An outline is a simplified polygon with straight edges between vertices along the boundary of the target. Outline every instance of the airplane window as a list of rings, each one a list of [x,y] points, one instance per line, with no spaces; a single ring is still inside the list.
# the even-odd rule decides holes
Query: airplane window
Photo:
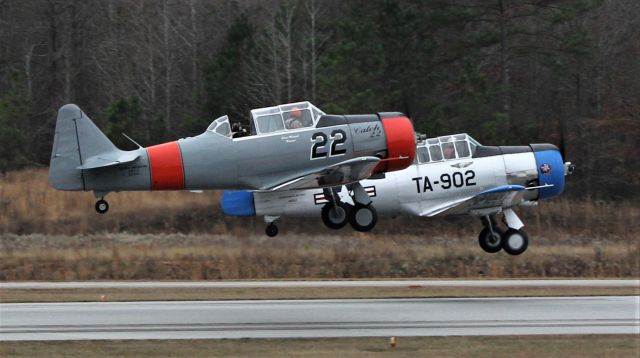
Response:
[[[455,143],[455,147],[459,158],[468,157],[470,156],[469,149],[466,141],[456,141]]]
[[[216,127],[215,132],[224,136],[231,136],[231,130],[230,126],[228,122],[224,122],[222,123]]]
[[[281,109],[280,110],[284,112],[297,109],[305,109],[309,107],[309,102],[297,102],[299,103],[294,103],[283,105],[277,106]]]
[[[472,142],[470,142],[471,154],[472,157],[474,155],[476,150],[478,146],[476,143]]]
[[[418,147],[418,159],[419,163],[425,163],[429,162],[429,150],[425,147]]]
[[[270,115],[259,116],[257,119],[257,123],[258,129],[260,133],[268,133],[283,130],[284,128],[281,114],[274,114]]]
[[[318,121],[320,116],[323,114],[323,113],[316,108],[312,106],[313,118],[314,123]]]
[[[455,159],[456,155],[454,145],[452,142],[441,143],[443,154],[445,159]]]
[[[306,109],[301,110],[295,107],[293,107],[291,111],[283,113],[284,121],[285,125],[287,129],[294,129],[312,126],[313,124],[313,120],[310,111]]]
[[[433,145],[429,147],[429,150],[432,161],[441,161],[443,158],[441,149],[439,145]]]

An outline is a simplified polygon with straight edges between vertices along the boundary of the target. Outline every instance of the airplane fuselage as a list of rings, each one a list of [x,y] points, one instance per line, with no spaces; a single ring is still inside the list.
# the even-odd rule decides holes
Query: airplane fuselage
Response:
[[[379,215],[384,216],[432,216],[438,213],[438,209],[448,207],[450,203],[460,200],[469,199],[494,188],[509,186],[534,187],[546,186],[541,188],[523,191],[521,200],[514,203],[518,205],[529,205],[541,199],[557,196],[562,192],[564,185],[564,165],[557,149],[549,145],[535,145],[518,147],[479,147],[496,149],[491,153],[478,153],[479,157],[461,158],[423,163],[416,163],[403,170],[385,174],[385,179],[365,180],[361,182],[370,197]],[[327,201],[322,190],[306,190],[302,191],[253,191],[251,200],[246,196],[244,213],[253,213],[258,216],[316,216]],[[446,214],[467,214],[475,212],[477,216],[484,216],[487,212],[494,213],[510,207],[502,201],[496,203],[486,202],[479,203],[472,207],[466,206],[464,212],[452,207]],[[339,194],[343,202],[350,203],[350,197],[344,188]],[[223,209],[227,199],[227,208],[232,195],[226,192],[223,201]],[[541,166],[554,168],[547,173],[542,172]],[[227,214],[234,215],[228,209]]]

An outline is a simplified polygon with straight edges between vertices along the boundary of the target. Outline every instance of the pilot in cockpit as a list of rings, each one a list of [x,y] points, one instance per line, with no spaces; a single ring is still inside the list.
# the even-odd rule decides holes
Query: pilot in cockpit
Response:
[[[287,129],[294,129],[311,126],[313,123],[308,110],[301,110],[297,107],[293,107],[291,111],[283,113],[285,117],[285,125]]]

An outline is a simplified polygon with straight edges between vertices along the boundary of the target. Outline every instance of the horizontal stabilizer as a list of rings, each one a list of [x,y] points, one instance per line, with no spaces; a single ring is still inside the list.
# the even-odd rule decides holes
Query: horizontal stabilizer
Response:
[[[86,159],[82,165],[76,167],[76,169],[93,169],[106,167],[113,166],[134,161],[140,157],[140,153],[139,150],[129,152],[117,151],[102,154],[91,157]]]

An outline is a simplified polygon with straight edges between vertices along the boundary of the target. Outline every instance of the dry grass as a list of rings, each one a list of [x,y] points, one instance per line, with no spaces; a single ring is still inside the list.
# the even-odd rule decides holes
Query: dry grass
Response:
[[[531,297],[554,296],[575,296],[640,295],[640,288],[558,287],[554,288],[544,287],[516,288],[492,288],[430,287],[370,288],[313,288],[246,288],[242,289],[230,288],[214,288],[148,289],[144,288],[124,289],[0,289],[0,302],[4,303],[13,302],[57,302],[136,301],[212,300],[277,299],[346,299],[369,298],[417,298],[440,297]]]
[[[175,234],[159,235],[108,234],[86,236],[0,235],[0,280],[153,280],[187,280],[312,278],[403,278],[412,277],[433,278],[598,277],[640,277],[640,248],[637,241],[575,244],[533,245],[525,254],[515,257],[502,253],[490,255],[481,251],[473,240],[419,237],[402,235],[390,236],[355,237],[292,235],[269,238],[261,236],[247,236],[243,237]]]
[[[210,207],[219,201],[219,193],[198,194],[184,191],[151,192],[131,192],[111,194],[107,197],[111,207],[108,215],[102,217],[93,210],[96,199],[91,192],[66,192],[56,190],[49,186],[47,180],[47,171],[43,169],[30,169],[17,172],[10,172],[0,177],[0,232],[5,233],[80,233],[109,230],[109,228],[120,228],[130,222],[127,218],[133,216],[165,216],[184,209]]]
[[[0,233],[30,234],[35,233],[72,235],[108,232],[148,233],[197,233],[245,235],[254,234],[263,234],[264,225],[261,219],[224,217],[219,209],[220,192],[209,192],[202,194],[186,192],[133,192],[113,193],[108,196],[111,207],[107,215],[95,214],[93,207],[95,200],[92,193],[62,192],[47,186],[47,169],[30,169],[0,175]],[[588,240],[600,239],[615,240],[638,239],[640,235],[640,205],[630,202],[572,201],[563,198],[541,203],[539,208],[523,208],[518,210],[527,226],[527,230],[531,236],[547,238],[554,243],[559,239]],[[482,226],[476,218],[450,218],[418,219],[412,218],[382,219],[375,230],[365,236],[384,236],[400,234],[434,236],[474,237]],[[319,219],[284,218],[281,227],[282,233],[318,233],[335,234],[322,226]],[[340,235],[364,236],[347,229],[339,231]]]
[[[478,220],[470,217],[425,219],[409,218],[383,219],[371,233],[358,233],[348,228],[337,232],[324,228],[319,219],[283,218],[280,223],[282,235],[272,239],[264,236],[262,218],[226,218],[219,210],[220,193],[156,192],[118,193],[110,195],[111,211],[105,215],[96,214],[93,209],[94,199],[91,193],[73,193],[56,191],[48,186],[46,169],[32,169],[0,176],[0,280],[179,279],[311,278],[432,277],[496,278],[501,277],[640,277],[640,209],[633,203],[576,202],[567,200],[544,201],[538,209],[519,209],[530,237],[530,249],[523,255],[514,258],[505,254],[487,255],[477,247],[476,236],[481,226]]]
[[[396,348],[389,348],[389,337],[341,338],[296,339],[193,340],[102,341],[12,342],[0,342],[0,355],[4,357],[137,357],[226,357],[231,356],[288,357],[360,357],[383,356],[406,357],[596,357],[637,357],[640,353],[640,335],[562,335],[560,336],[506,336],[484,337],[398,337]]]

